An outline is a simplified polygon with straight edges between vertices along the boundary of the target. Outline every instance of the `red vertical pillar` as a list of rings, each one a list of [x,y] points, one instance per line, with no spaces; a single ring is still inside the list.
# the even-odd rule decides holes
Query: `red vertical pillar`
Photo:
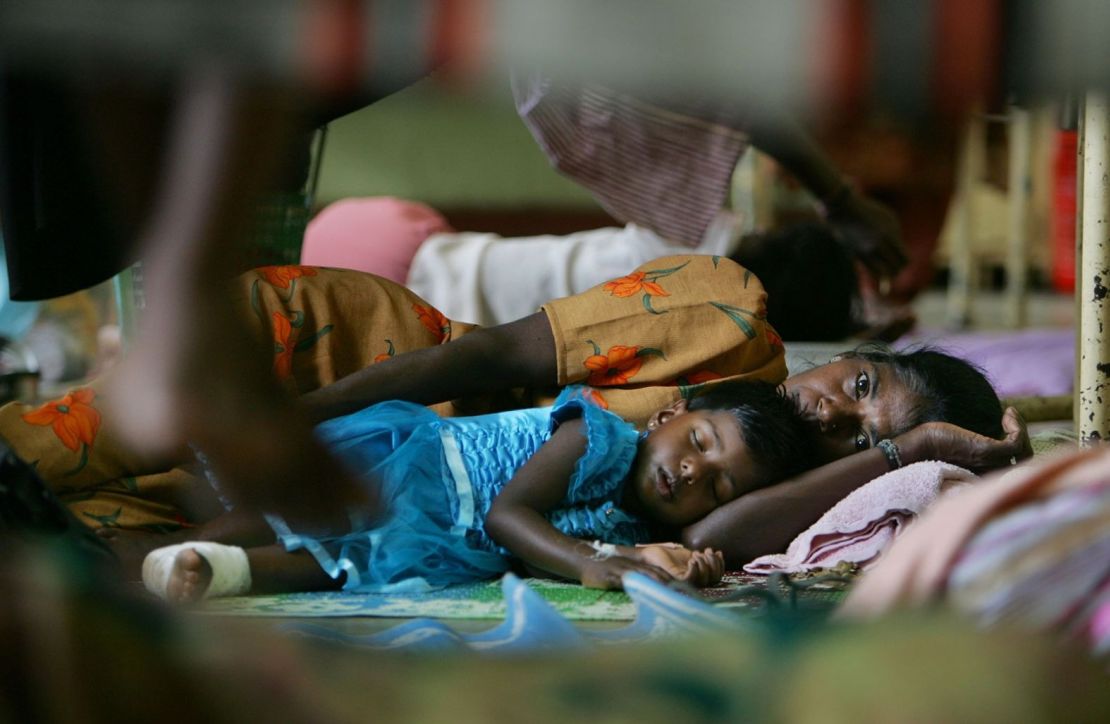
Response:
[[[1077,179],[1077,130],[1059,130],[1056,135],[1054,146],[1051,231],[1052,247],[1052,265],[1051,274],[1053,286],[1057,291],[1070,293],[1074,291],[1076,270],[1075,246],[1076,241]]]

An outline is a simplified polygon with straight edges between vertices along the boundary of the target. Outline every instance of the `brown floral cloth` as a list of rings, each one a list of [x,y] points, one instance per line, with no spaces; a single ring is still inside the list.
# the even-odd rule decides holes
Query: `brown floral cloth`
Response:
[[[765,294],[757,278],[727,259],[707,256],[675,256],[652,261],[628,276],[605,283],[582,294],[550,302],[543,307],[550,320],[556,344],[559,384],[586,383],[599,403],[640,425],[651,413],[706,384],[735,377],[780,383],[787,375],[781,341],[766,320]],[[476,326],[451,320],[409,290],[387,280],[357,271],[296,266],[262,267],[240,276],[234,283],[232,304],[272,359],[272,372],[292,394],[303,394],[394,355],[454,340]],[[23,460],[30,462],[80,519],[94,527],[121,527],[162,532],[196,524],[214,515],[209,496],[190,495],[206,483],[196,470],[138,456],[120,444],[103,412],[103,387],[96,381],[40,406],[12,403],[0,408],[0,434]],[[435,406],[444,415],[506,407],[506,400],[460,401]],[[513,397],[515,404],[541,404],[551,396],[538,390]]]
[[[549,319],[556,343],[559,384],[584,383],[594,388],[595,398],[604,406],[640,426],[655,411],[684,396],[689,396],[699,385],[727,379],[744,379],[780,383],[787,377],[782,340],[766,319],[766,294],[757,277],[725,257],[684,255],[660,258],[643,265],[632,274],[602,284],[578,295],[548,302],[543,308]]]

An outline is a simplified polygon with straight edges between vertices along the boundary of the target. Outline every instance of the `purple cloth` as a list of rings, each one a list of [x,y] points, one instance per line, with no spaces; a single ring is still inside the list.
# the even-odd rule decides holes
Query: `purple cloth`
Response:
[[[951,334],[936,330],[924,329],[900,340],[894,347],[901,349],[922,344],[933,346],[972,362],[984,370],[1000,397],[1065,395],[1072,393],[1075,370],[1075,330],[1055,328]]]

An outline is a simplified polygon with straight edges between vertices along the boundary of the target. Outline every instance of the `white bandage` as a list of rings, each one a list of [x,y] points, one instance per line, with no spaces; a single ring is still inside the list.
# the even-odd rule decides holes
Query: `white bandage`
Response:
[[[251,576],[248,558],[243,548],[210,542],[191,542],[160,548],[150,552],[143,561],[142,578],[147,590],[164,599],[167,597],[167,590],[177,554],[185,549],[192,549],[206,560],[212,570],[212,578],[202,598],[242,595],[249,592],[251,587]]]
[[[618,554],[616,546],[609,543],[602,543],[599,539],[588,543],[595,552],[592,558],[595,560],[603,560],[611,558]]]

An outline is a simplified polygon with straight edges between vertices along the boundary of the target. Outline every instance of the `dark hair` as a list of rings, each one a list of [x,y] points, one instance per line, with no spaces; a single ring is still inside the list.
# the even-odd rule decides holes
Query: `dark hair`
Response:
[[[738,421],[742,437],[752,457],[771,483],[815,467],[818,463],[813,442],[811,429],[798,413],[793,402],[786,398],[780,388],[765,382],[745,381],[728,381],[705,386],[689,399],[687,410],[722,410],[730,412]]]
[[[947,422],[979,434],[998,439],[1003,436],[1001,403],[994,389],[982,370],[967,361],[933,348],[919,347],[899,352],[879,344],[868,344],[844,355],[888,366],[915,397],[917,401],[911,413],[911,428],[925,422],[938,421]],[[892,434],[899,434],[906,430],[899,430]]]
[[[784,340],[839,341],[849,336],[858,329],[852,314],[858,305],[858,279],[852,257],[828,224],[801,223],[762,234],[754,234],[744,238],[738,251],[730,257],[758,277],[768,295],[767,314],[770,323]]]

